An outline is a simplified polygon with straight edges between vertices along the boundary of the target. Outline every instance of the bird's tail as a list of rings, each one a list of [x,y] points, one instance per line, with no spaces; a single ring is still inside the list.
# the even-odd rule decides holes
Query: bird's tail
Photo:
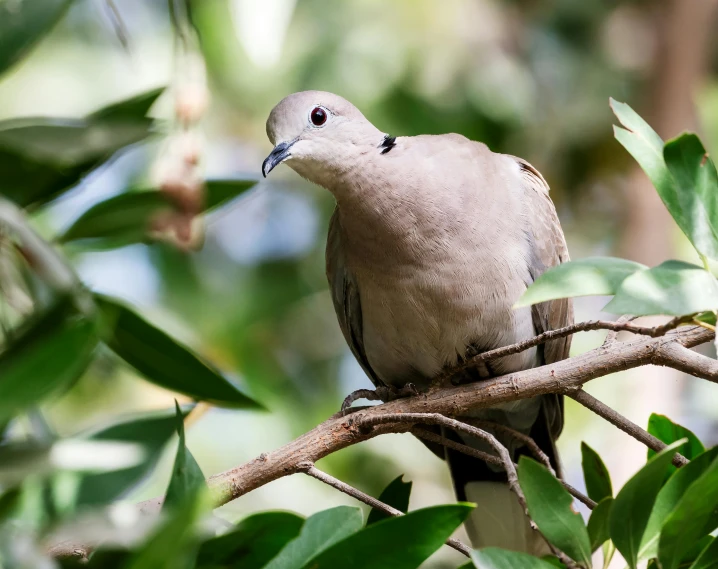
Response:
[[[475,503],[476,507],[464,525],[474,548],[493,546],[540,556],[552,553],[547,544],[537,531],[531,528],[529,520],[515,495],[509,488],[504,470],[486,464],[485,462],[450,449],[446,449],[446,459],[449,464],[458,499]],[[529,433],[549,459],[556,471],[560,472],[558,457],[554,441],[557,434],[551,420],[556,399],[550,400],[547,395],[547,400],[542,401],[539,413]],[[530,451],[525,447],[507,444],[512,455],[512,460],[517,461],[520,455],[530,455]],[[445,433],[445,436],[455,437],[455,433]],[[488,451],[486,447],[482,446],[481,450]]]

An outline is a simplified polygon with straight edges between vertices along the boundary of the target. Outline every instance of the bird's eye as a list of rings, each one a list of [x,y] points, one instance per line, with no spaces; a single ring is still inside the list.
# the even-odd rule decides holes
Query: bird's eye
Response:
[[[325,124],[327,120],[328,116],[326,110],[320,107],[316,107],[310,112],[310,117],[311,123],[315,126],[321,126]]]

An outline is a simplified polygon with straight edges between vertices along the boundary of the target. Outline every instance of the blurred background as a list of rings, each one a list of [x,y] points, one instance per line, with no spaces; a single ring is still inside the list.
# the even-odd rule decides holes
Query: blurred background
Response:
[[[198,34],[212,100],[201,126],[201,164],[206,176],[260,176],[260,164],[271,148],[263,128],[270,109],[287,94],[304,89],[332,90],[352,101],[379,129],[397,136],[456,132],[532,162],[548,179],[573,258],[611,254],[654,265],[668,258],[692,259],[688,243],[667,214],[647,179],[613,137],[609,96],[629,103],[666,139],[684,130],[698,131],[712,151],[718,150],[718,0],[342,0],[196,0],[191,7]],[[69,250],[86,284],[137,305],[143,314],[233,375],[270,410],[265,413],[211,409],[196,418],[188,432],[188,444],[206,475],[220,472],[285,443],[336,412],[345,394],[370,384],[346,348],[334,316],[324,274],[324,245],[334,198],[283,167],[233,204],[207,218],[204,248],[188,254],[166,244],[138,245],[105,251]],[[103,105],[153,87],[174,85],[180,72],[165,0],[125,0],[115,3],[122,25],[104,0],[77,0],[67,15],[27,60],[0,83],[0,118],[45,115],[79,117]],[[708,446],[718,443],[718,409],[712,387],[669,370],[647,367],[591,382],[586,389],[644,427],[651,412],[661,413],[693,430]],[[414,482],[411,508],[454,501],[445,466],[410,435],[390,435],[345,450],[322,461],[319,467],[374,495],[400,473]],[[127,412],[171,406],[174,395],[145,383],[109,353],[98,360],[73,390],[44,407],[52,428],[67,436]],[[159,157],[168,151],[162,126],[150,142],[131,148],[56,203],[37,220],[49,233],[65,227],[90,205],[152,177]],[[559,442],[569,483],[582,488],[579,441],[585,440],[603,455],[617,488],[645,461],[645,448],[568,400],[565,432]],[[233,521],[257,510],[287,509],[306,514],[351,500],[311,479],[297,476],[277,481],[224,507],[219,514]],[[170,447],[157,472],[128,499],[139,500],[162,493],[169,477],[173,451]],[[600,312],[607,299],[589,298],[576,301],[576,320],[614,317]],[[462,558],[444,547],[426,567],[455,567]],[[602,332],[575,337],[574,355],[600,345]],[[173,117],[172,89],[155,104],[152,114],[160,119]]]

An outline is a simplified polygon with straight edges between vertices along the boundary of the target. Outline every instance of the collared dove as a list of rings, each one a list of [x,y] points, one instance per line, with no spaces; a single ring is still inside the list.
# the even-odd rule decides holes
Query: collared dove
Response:
[[[523,292],[544,270],[569,259],[564,237],[544,179],[536,169],[522,159],[490,151],[485,145],[456,134],[396,138],[378,130],[351,103],[332,93],[309,91],[286,96],[272,111],[267,122],[267,135],[275,147],[262,166],[264,176],[283,161],[306,179],[331,191],[338,203],[330,223],[326,255],[327,276],[340,328],[354,355],[375,386],[397,390],[411,383],[421,391],[442,371],[477,353],[529,339],[538,333],[570,324],[573,318],[570,300],[559,300],[514,310],[513,306]],[[531,527],[516,498],[510,492],[502,469],[439,446],[450,467],[457,497],[477,504],[466,525],[474,547],[496,546],[536,554],[549,553],[545,542]],[[479,419],[502,423],[534,438],[559,472],[555,442],[563,425],[563,402],[560,396],[549,395],[477,411],[463,420]],[[476,380],[556,362],[568,356],[570,339],[560,339],[521,353],[488,362],[471,376]],[[529,451],[499,429],[493,434],[509,448],[514,460]],[[487,451],[483,442],[460,436],[462,442]]]

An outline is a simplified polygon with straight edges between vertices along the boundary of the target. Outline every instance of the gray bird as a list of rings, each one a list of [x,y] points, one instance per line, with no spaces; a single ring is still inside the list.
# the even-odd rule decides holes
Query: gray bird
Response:
[[[352,352],[375,386],[397,391],[408,384],[424,390],[438,374],[477,353],[529,339],[539,333],[570,324],[573,318],[570,300],[558,300],[514,310],[513,305],[532,282],[547,269],[569,259],[564,237],[545,180],[535,168],[520,158],[492,152],[485,145],[456,134],[433,136],[393,137],[377,129],[349,101],[328,92],[307,91],[289,95],[272,110],[267,122],[267,135],[275,147],[262,165],[264,176],[283,161],[304,178],[329,190],[338,202],[330,223],[326,255],[327,274],[339,325]],[[548,553],[547,545],[530,524],[508,486],[502,469],[440,446],[440,451],[450,467],[457,497],[478,504],[466,525],[474,547],[495,546],[536,554]],[[563,426],[563,402],[560,396],[549,395],[474,412],[467,420],[481,419],[504,424],[533,437],[559,472],[555,442]],[[536,348],[486,363],[468,379],[477,380],[560,361],[568,356],[570,339],[560,339]],[[494,434],[509,448],[515,460],[528,450],[499,430]],[[456,439],[486,451],[483,442],[463,437]]]

